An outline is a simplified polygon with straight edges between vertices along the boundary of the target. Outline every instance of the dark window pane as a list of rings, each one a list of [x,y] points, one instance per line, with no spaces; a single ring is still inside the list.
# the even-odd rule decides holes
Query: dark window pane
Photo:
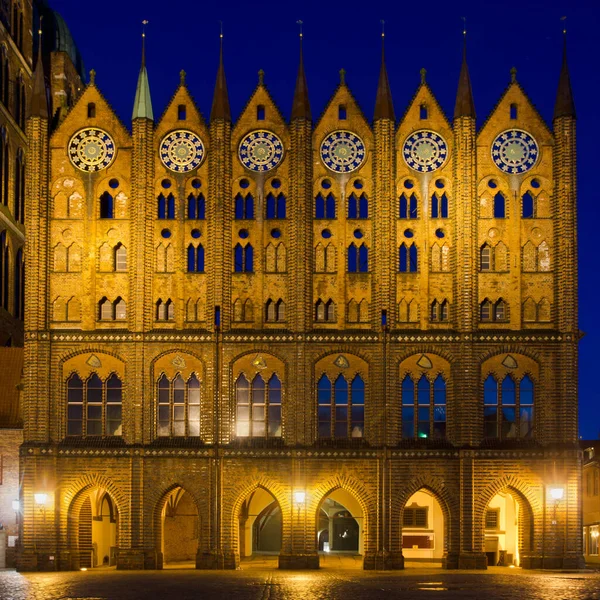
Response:
[[[484,404],[489,405],[494,405],[498,403],[497,390],[498,384],[494,377],[490,374],[486,379],[484,385]]]
[[[414,407],[402,407],[402,438],[414,438]]]
[[[414,404],[414,383],[412,379],[408,375],[403,379],[402,386],[402,403],[406,405],[410,405]]]
[[[68,420],[82,420],[83,416],[83,406],[81,405],[74,405],[68,407]]]
[[[277,405],[275,406],[271,405],[269,408],[269,414],[268,419],[269,429],[268,433],[270,437],[281,437],[281,407]]]
[[[318,404],[331,404],[331,383],[329,379],[324,375],[320,379],[318,383]]]
[[[502,437],[516,437],[516,429],[515,425],[516,413],[515,408],[502,408]]]
[[[82,422],[81,420],[77,421],[73,421],[69,420],[68,422],[67,431],[67,435],[79,436],[82,435]]]
[[[533,432],[533,407],[530,406],[526,407],[522,406],[520,410],[520,437],[531,437]]]

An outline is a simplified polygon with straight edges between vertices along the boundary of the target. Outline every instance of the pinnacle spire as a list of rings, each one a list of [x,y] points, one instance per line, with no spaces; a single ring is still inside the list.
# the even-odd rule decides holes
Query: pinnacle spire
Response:
[[[148,23],[148,20],[141,21],[143,25],[142,36],[142,47],[141,66],[139,74],[132,116],[133,120],[140,118],[144,118],[153,121],[153,113],[151,99],[148,76],[145,61],[145,27]]]
[[[299,37],[300,43],[300,58],[292,109],[291,119],[304,119],[311,120],[311,112],[306,77],[304,69],[303,54],[303,33],[301,28]],[[302,21],[297,21],[298,25],[302,28]]]
[[[33,84],[31,104],[31,116],[39,117],[45,119],[49,118],[48,100],[44,72],[42,57],[42,37],[41,16],[38,34],[38,51],[37,60],[33,76]]]
[[[463,51],[461,68],[459,78],[454,115],[455,119],[464,116],[474,118],[476,117],[470,77],[468,68],[466,52],[466,28],[463,31]]]
[[[381,38],[382,46],[381,65],[375,105],[374,120],[387,119],[395,121],[395,115],[393,103],[385,61],[385,34],[382,28]],[[382,20],[382,27],[384,23]]]
[[[567,60],[567,49],[566,30],[564,30],[563,53],[562,65],[560,74],[556,100],[555,105],[553,118],[556,119],[562,117],[575,117],[576,115]]]
[[[211,121],[217,119],[223,119],[227,121],[231,121],[231,116],[224,67],[223,60],[223,34],[221,26],[220,41],[220,53],[218,70],[213,99],[211,114]]]

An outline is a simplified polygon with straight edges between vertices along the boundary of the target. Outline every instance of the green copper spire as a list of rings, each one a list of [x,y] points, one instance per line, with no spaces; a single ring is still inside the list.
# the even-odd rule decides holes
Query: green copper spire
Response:
[[[150,92],[148,76],[145,63],[145,25],[149,22],[146,20],[143,21],[142,44],[142,56],[141,67],[139,75],[132,117],[133,120],[140,118],[144,118],[153,121],[153,113]]]

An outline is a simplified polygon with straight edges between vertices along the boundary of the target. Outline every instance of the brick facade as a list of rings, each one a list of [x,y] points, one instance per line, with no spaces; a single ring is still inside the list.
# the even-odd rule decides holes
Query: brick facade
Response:
[[[415,492],[426,489],[442,508],[443,567],[486,568],[485,512],[492,498],[507,491],[519,505],[519,554],[522,567],[575,567],[582,564],[579,467],[576,426],[577,346],[575,231],[574,210],[574,116],[560,116],[551,132],[514,78],[483,127],[476,132],[474,116],[462,112],[450,123],[424,79],[396,129],[393,114],[381,109],[371,127],[343,79],[314,128],[297,90],[292,121],[287,124],[263,83],[263,75],[238,121],[231,123],[222,63],[210,123],[205,121],[186,88],[185,76],[160,120],[134,118],[131,132],[119,121],[93,79],[60,124],[51,130],[41,115],[30,117],[27,210],[28,274],[26,346],[25,442],[21,450],[23,525],[20,569],[73,569],[83,565],[77,525],[92,491],[101,490],[117,508],[117,568],[160,568],[164,562],[163,513],[175,490],[184,489],[198,512],[197,568],[235,568],[240,562],[240,515],[258,487],[269,491],[281,511],[281,567],[318,567],[318,525],[321,503],[336,489],[352,495],[361,513],[364,568],[403,568],[403,508]],[[122,422],[117,435],[73,435],[80,421],[68,414],[67,391],[76,377],[85,383],[97,375],[104,386],[113,375],[122,382]],[[532,435],[527,435],[526,410],[499,436],[484,435],[484,383],[490,374],[497,381],[530,379],[535,387]],[[403,382],[408,374],[414,381],[444,379],[447,391],[445,436],[403,434]],[[334,439],[319,432],[317,385],[324,374],[332,381],[364,381],[364,419]],[[282,385],[280,432],[247,438],[240,425],[239,378],[254,381],[259,374],[266,382],[276,375]],[[200,380],[200,413],[197,435],[161,435],[160,380]],[[497,134],[511,128],[524,129],[537,139],[541,157],[527,174],[507,176],[493,164],[489,148]],[[117,156],[107,168],[86,173],[72,165],[66,147],[81,128],[101,128],[113,138]],[[419,174],[408,167],[401,152],[406,137],[418,129],[434,130],[446,140],[450,156],[435,173]],[[181,174],[165,167],[158,156],[162,138],[175,129],[189,129],[203,140],[206,158],[196,170]],[[237,159],[239,142],[256,128],[274,132],[283,142],[284,158],[275,170],[254,175]],[[320,160],[320,143],[330,132],[349,129],[363,140],[367,154],[359,169],[339,176]],[[368,246],[368,269],[347,273],[348,247],[355,242]],[[399,245],[415,241],[419,267],[399,273]],[[550,266],[523,269],[527,242],[549,254]],[[481,270],[480,253],[486,243],[506,259],[503,268]],[[335,217],[315,218],[315,198],[332,193],[336,201]],[[267,219],[268,194],[286,195],[286,218]],[[507,303],[502,318],[484,323],[480,306],[487,299]],[[418,197],[415,218],[399,218],[399,198],[409,190]],[[253,244],[253,268],[237,269],[234,247]],[[203,193],[207,218],[190,218],[187,198]],[[205,249],[203,272],[187,268],[188,246]],[[521,197],[531,189],[538,205],[534,218],[521,218]],[[366,195],[369,215],[348,215],[350,195]],[[565,494],[549,519],[548,489],[559,484]],[[445,193],[449,213],[432,216],[432,195]],[[254,202],[252,219],[236,214],[236,195]],[[498,191],[504,193],[506,216],[495,216],[489,207]],[[272,319],[268,302],[284,302],[285,317]],[[448,304],[447,318],[432,318],[434,301]],[[116,268],[116,249],[126,247],[126,269]],[[43,511],[33,500],[39,490],[49,494]],[[110,216],[101,205],[103,194],[111,194]],[[127,312],[102,313],[106,301]],[[320,302],[333,302],[332,313],[319,313]],[[192,409],[188,400],[185,426],[190,428]],[[95,426],[84,414],[82,428]]]

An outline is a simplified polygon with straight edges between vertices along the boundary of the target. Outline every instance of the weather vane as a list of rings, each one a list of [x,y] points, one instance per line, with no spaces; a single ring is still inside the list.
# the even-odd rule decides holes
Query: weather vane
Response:
[[[465,37],[467,33],[466,26],[466,16],[465,18],[464,16],[460,18],[463,20],[463,34]]]
[[[219,21],[220,27],[220,37],[222,40],[223,36],[223,21],[221,20]]]
[[[148,20],[144,19],[142,22],[143,27],[142,30],[142,37],[145,37],[145,30],[146,26],[149,22]]]
[[[563,20],[563,34],[566,34],[567,30],[566,29],[566,24],[567,16],[562,16],[561,19],[562,22]]]
[[[385,20],[381,19],[380,21],[382,29],[381,35],[383,39],[384,35],[385,37]]]
[[[299,27],[299,35],[301,39],[303,36],[303,21],[301,20],[297,20],[296,23]]]

